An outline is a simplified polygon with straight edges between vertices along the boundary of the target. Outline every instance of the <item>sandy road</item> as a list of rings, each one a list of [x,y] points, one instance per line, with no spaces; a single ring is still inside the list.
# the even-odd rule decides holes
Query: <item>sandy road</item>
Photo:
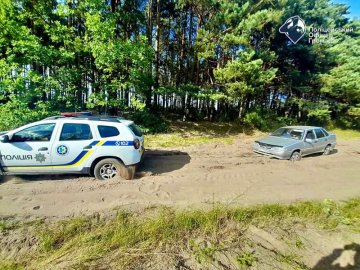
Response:
[[[146,152],[144,163],[139,169],[136,181],[99,181],[89,177],[77,176],[41,176],[4,178],[0,184],[0,216],[11,216],[32,217],[36,216],[61,217],[82,213],[90,214],[96,211],[101,212],[123,206],[130,208],[138,208],[154,205],[169,205],[179,207],[207,207],[218,201],[230,205],[244,205],[273,202],[288,202],[317,199],[344,199],[360,195],[360,140],[339,141],[335,153],[329,156],[312,156],[295,163],[273,159],[252,153],[251,148],[252,137],[243,137],[238,139],[231,145],[210,144],[173,150],[150,150]]]

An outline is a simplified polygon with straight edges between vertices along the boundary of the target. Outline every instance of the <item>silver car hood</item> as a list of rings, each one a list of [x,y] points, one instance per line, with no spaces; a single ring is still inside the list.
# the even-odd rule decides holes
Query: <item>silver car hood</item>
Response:
[[[285,147],[301,142],[300,140],[296,140],[288,138],[279,137],[273,136],[270,136],[266,137],[256,141],[256,142],[271,145]]]

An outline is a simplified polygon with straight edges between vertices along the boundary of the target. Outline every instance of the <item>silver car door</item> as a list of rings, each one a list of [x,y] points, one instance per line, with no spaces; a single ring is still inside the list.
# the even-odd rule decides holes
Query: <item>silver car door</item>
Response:
[[[327,138],[323,132],[320,128],[314,130],[315,132],[317,143],[316,148],[316,152],[320,152],[324,151],[325,148],[327,144]]]
[[[304,155],[308,155],[316,152],[316,148],[315,135],[313,131],[314,130],[308,130],[307,132],[306,130],[304,145],[304,149],[302,150],[303,154]]]

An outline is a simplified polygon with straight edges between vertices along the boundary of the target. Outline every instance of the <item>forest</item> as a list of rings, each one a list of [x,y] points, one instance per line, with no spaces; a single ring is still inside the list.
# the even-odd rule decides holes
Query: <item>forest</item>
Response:
[[[347,17],[349,7],[343,4],[335,4],[326,0],[102,0],[0,0],[0,130],[6,130],[65,111],[90,111],[101,114],[126,115],[151,132],[163,131],[167,128],[163,120],[170,115],[186,121],[229,121],[263,130],[269,129],[276,125],[307,124],[328,126],[333,125],[343,128],[360,129],[360,20]],[[306,34],[295,44],[284,34],[279,32],[279,27],[289,18],[296,15],[300,16],[306,24]],[[314,29],[322,38],[322,42],[310,42]]]

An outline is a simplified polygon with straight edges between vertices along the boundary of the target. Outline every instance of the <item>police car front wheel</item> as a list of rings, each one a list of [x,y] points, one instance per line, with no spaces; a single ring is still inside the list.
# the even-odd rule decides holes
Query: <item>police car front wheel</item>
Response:
[[[102,160],[97,163],[94,169],[94,174],[96,178],[100,180],[104,180],[113,179],[117,177],[121,177],[127,180],[130,180],[134,178],[135,172],[135,167],[133,166],[124,166],[121,162],[116,159],[111,158],[107,158]]]

